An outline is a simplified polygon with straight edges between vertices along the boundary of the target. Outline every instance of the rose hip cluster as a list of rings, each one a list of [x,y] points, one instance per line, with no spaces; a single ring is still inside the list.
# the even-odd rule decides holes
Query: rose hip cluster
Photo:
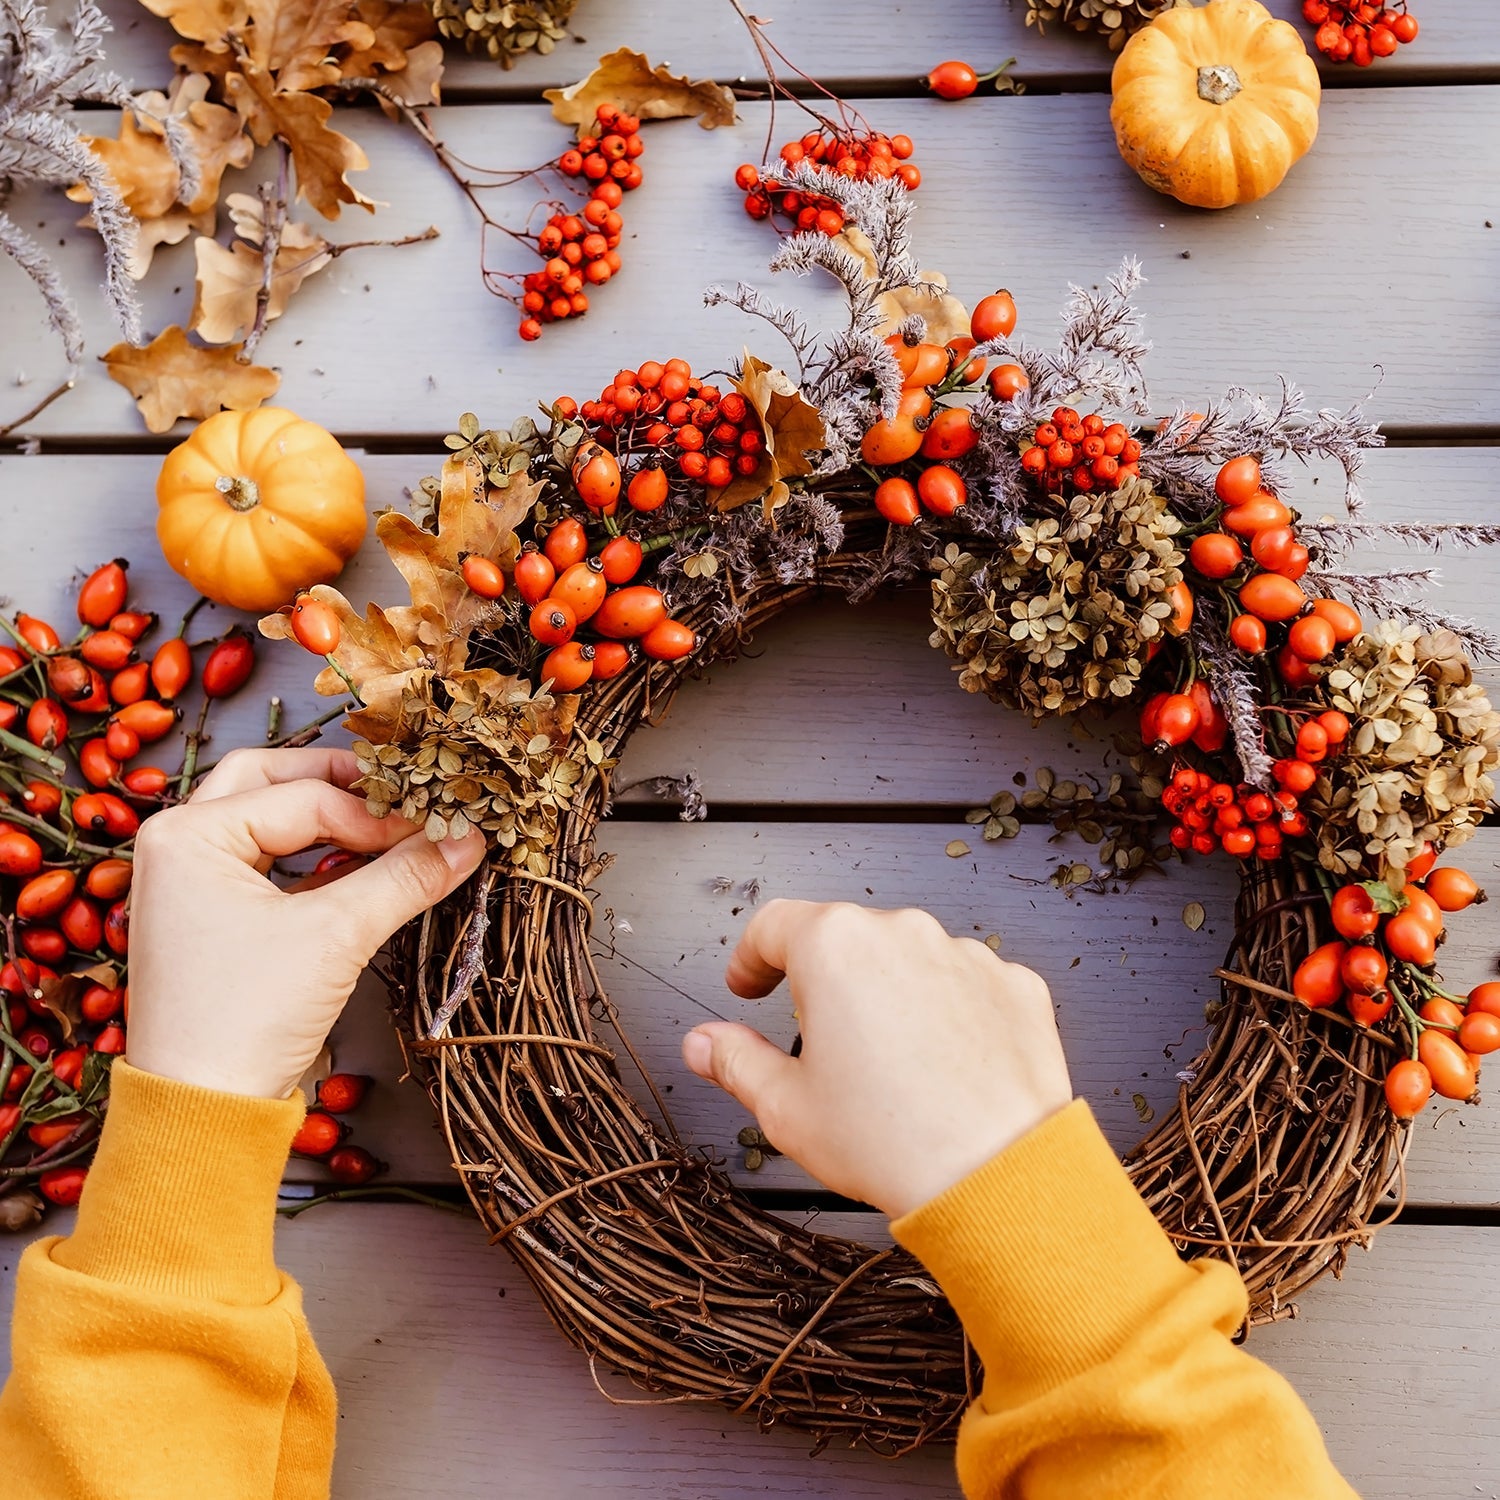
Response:
[[[164,740],[181,718],[180,700],[196,678],[208,702],[242,688],[255,665],[252,640],[237,629],[213,643],[198,671],[185,628],[149,652],[144,644],[157,625],[157,615],[129,606],[126,562],[116,559],[92,571],[75,601],[80,631],[66,644],[53,624],[24,612],[5,624],[11,643],[0,646],[0,1159],[13,1179],[33,1179],[43,1198],[61,1205],[78,1201],[97,1131],[110,1058],[124,1051],[133,840],[143,818],[172,799],[179,777],[154,764],[129,765],[147,745]]]
[[[323,1162],[335,1182],[343,1186],[361,1186],[388,1168],[363,1146],[347,1143],[352,1128],[344,1117],[358,1108],[366,1096],[371,1081],[367,1076],[349,1073],[331,1073],[318,1085],[314,1102],[293,1140],[291,1149],[296,1154]]]

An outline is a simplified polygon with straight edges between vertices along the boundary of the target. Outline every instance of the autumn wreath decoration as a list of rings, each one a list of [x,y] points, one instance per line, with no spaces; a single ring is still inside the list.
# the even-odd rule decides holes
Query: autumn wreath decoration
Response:
[[[953,657],[961,686],[1034,716],[1132,711],[1135,787],[1113,784],[1069,818],[1097,847],[1068,877],[1100,884],[1172,858],[1237,858],[1243,880],[1208,1046],[1186,1072],[1178,1107],[1126,1159],[1136,1184],[1185,1253],[1222,1253],[1242,1271],[1261,1320],[1365,1240],[1402,1156],[1407,1122],[1430,1097],[1473,1098],[1481,1054],[1500,1043],[1500,986],[1450,994],[1433,965],[1446,917],[1479,898],[1471,879],[1437,858],[1469,837],[1493,797],[1500,719],[1472,678],[1468,653],[1500,645],[1342,562],[1369,524],[1298,518],[1289,460],[1331,459],[1343,468],[1352,518],[1362,451],[1382,441],[1358,410],[1310,412],[1292,386],[1270,401],[1241,391],[1149,426],[1132,264],[1099,291],[1074,290],[1056,349],[1014,341],[1015,305],[1001,292],[967,311],[912,256],[907,188],[897,179],[859,180],[788,164],[787,189],[834,198],[849,228],[784,239],[773,269],[831,273],[847,291],[848,324],[823,337],[749,287],[706,294],[771,323],[791,344],[790,372],[746,352],[732,377],[708,380],[677,359],[642,361],[588,401],[564,396],[503,430],[464,416],[438,476],[422,483],[417,516],[384,514],[377,534],[410,587],[410,603],[358,613],[335,589],[318,586],[261,627],[327,656],[320,689],[359,697],[349,719],[371,808],[422,820],[434,840],[477,826],[494,851],[472,884],[399,938],[392,973],[410,1053],[439,1111],[462,1181],[486,1225],[523,1265],[561,1327],[584,1351],[668,1399],[715,1399],[754,1416],[898,1452],[949,1431],[976,1379],[953,1313],[910,1257],[792,1228],[759,1210],[675,1130],[659,1093],[656,1123],[623,1085],[616,1058],[631,1045],[594,966],[596,827],[610,806],[610,769],[632,729],[702,663],[731,656],[774,614],[828,589],[863,600],[885,586],[929,581],[934,643]],[[1026,809],[1001,801],[975,815],[987,837],[1006,836]],[[1142,841],[1131,813],[1158,803],[1171,833]],[[1495,541],[1494,529],[1432,527],[1419,540]]]

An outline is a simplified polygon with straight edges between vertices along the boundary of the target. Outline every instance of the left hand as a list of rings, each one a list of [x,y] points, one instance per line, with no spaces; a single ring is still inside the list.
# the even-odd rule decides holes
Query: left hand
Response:
[[[126,1055],[133,1066],[152,1073],[231,1093],[283,1099],[310,1067],[365,967],[392,932],[453,891],[479,866],[486,848],[480,835],[433,844],[412,824],[396,816],[376,820],[349,787],[358,774],[353,754],[339,749],[233,751],[205,778],[187,803],[150,816],[138,833],[131,903],[131,1008]],[[323,844],[375,857],[316,889],[282,890],[265,877],[272,861]]]

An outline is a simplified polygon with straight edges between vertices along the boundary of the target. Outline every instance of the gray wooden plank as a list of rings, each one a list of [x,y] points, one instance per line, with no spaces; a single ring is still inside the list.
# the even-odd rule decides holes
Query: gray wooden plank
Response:
[[[918,196],[916,233],[923,264],[944,269],[969,301],[1005,282],[1017,295],[1027,336],[1050,339],[1068,280],[1097,283],[1127,255],[1140,256],[1151,279],[1142,297],[1158,347],[1152,377],[1162,407],[1241,383],[1269,385],[1285,370],[1329,405],[1359,398],[1385,372],[1371,411],[1403,426],[1493,428],[1499,415],[1500,347],[1485,317],[1498,242],[1492,230],[1500,158],[1480,152],[1462,174],[1447,170],[1452,142],[1491,139],[1500,128],[1500,91],[1475,88],[1343,91],[1326,101],[1320,145],[1269,200],[1211,216],[1151,193],[1118,159],[1102,99],[1079,95],[978,101],[966,115],[930,101],[875,100],[868,110],[876,124],[911,130],[928,175]],[[707,282],[764,281],[773,237],[743,214],[729,180],[737,161],[759,155],[765,106],[747,106],[740,128],[704,133],[688,121],[654,126],[646,164],[669,161],[630,202],[625,269],[596,299],[584,326],[555,328],[521,353],[512,308],[485,295],[478,280],[478,233],[467,206],[412,135],[369,111],[351,125],[373,162],[360,187],[391,206],[374,219],[373,232],[391,236],[438,225],[442,239],[399,251],[369,250],[345,257],[312,281],[262,344],[261,359],[286,371],[279,400],[346,435],[377,434],[384,442],[448,431],[463,408],[504,420],[561,391],[595,392],[623,361],[676,352],[704,369],[719,366],[747,340],[776,357],[780,339],[729,310],[703,314],[699,294]],[[542,159],[559,149],[556,122],[534,105],[448,107],[439,127],[468,159],[510,165]],[[91,288],[99,276],[99,249],[60,194],[17,193],[11,211],[48,246],[80,298],[93,354],[117,338]],[[11,265],[0,266],[0,323],[9,330],[0,380],[29,382],[7,396],[16,412],[58,378],[62,366],[29,283]],[[35,434],[89,440],[139,437],[143,426],[126,392],[90,362],[76,390],[32,424]],[[167,251],[146,286],[146,324],[155,330],[184,315],[192,299],[190,248]],[[836,319],[832,291],[808,282],[778,289],[821,320]],[[1330,293],[1328,268],[1359,266],[1358,293]],[[372,223],[350,213],[335,236],[365,238]],[[515,189],[512,212],[518,219],[535,195]]]
[[[466,1219],[409,1206],[350,1204],[320,1208],[279,1227],[278,1260],[303,1284],[310,1323],[340,1392],[334,1500],[403,1500],[430,1487],[434,1472],[455,1498],[543,1492],[563,1500],[600,1494],[669,1500],[745,1500],[768,1493],[845,1500],[901,1495],[957,1497],[948,1450],[930,1450],[893,1463],[838,1448],[809,1459],[805,1439],[788,1432],[761,1433],[713,1406],[609,1406],[593,1388],[586,1362],[557,1335],[518,1269]],[[1365,1500],[1452,1500],[1458,1496],[1493,1497],[1500,1464],[1500,1412],[1483,1397],[1500,1354],[1500,1310],[1473,1290],[1489,1282],[1500,1232],[1492,1228],[1401,1226],[1383,1232],[1368,1253],[1355,1256],[1341,1281],[1324,1280],[1301,1296],[1300,1317],[1252,1333],[1249,1349],[1286,1375],[1317,1416],[1334,1460]],[[21,1239],[0,1240],[0,1316],[7,1316]],[[617,1398],[639,1401],[640,1393],[618,1380],[606,1382]],[[843,1233],[853,1216],[825,1216],[819,1226]]]
[[[1052,27],[1044,37],[1025,25],[1025,7],[1017,0],[951,0],[927,8],[896,0],[864,11],[855,24],[842,6],[808,5],[773,12],[770,37],[803,70],[833,86],[909,85],[935,63],[952,55],[965,58],[984,70],[1014,55],[1014,75],[1034,87],[1107,89],[1112,57],[1102,39]],[[446,80],[449,97],[536,99],[545,87],[569,83],[587,71],[596,56],[628,45],[695,77],[711,76],[730,83],[764,79],[753,45],[727,5],[702,6],[671,0],[616,8],[601,0],[586,0],[574,15],[573,37],[548,56],[528,54],[508,73],[489,60],[450,49]],[[1500,29],[1468,0],[1424,0],[1419,41],[1367,71],[1319,63],[1326,82],[1334,87],[1489,80],[1500,65]],[[145,87],[171,75],[167,52],[176,37],[167,25],[125,0],[109,0],[104,7],[118,27],[107,48],[109,63]],[[1294,23],[1311,51],[1311,28],[1302,23],[1300,0],[1268,0],[1270,12]]]

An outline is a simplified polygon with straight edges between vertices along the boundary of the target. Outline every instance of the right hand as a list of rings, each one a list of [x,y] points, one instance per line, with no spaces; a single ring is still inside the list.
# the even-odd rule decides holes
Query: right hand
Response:
[[[786,977],[804,1038],[801,1056],[793,1059],[752,1028],[728,1021],[699,1025],[683,1039],[683,1059],[694,1072],[715,1082],[754,1113],[767,1139],[832,1190],[898,1217],[933,1199],[1070,1102],[1071,1086],[1047,987],[1035,972],[1003,960],[977,940],[950,938],[934,918],[921,911],[877,911],[850,904],[774,900],[754,914],[729,961],[725,983],[742,998],[764,998]]]

